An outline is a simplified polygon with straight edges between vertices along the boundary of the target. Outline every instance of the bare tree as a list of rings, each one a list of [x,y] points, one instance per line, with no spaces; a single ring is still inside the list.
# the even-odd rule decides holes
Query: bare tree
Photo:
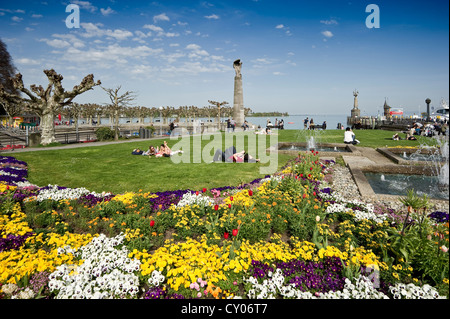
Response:
[[[80,117],[82,114],[82,105],[73,102],[66,106],[65,106],[62,112],[65,116],[69,117],[69,119],[70,121],[72,117],[74,119],[75,129],[76,127],[76,132],[78,132],[78,121]]]
[[[114,116],[114,122],[115,140],[119,139],[118,129],[119,123],[119,114],[127,107],[129,107],[136,98],[135,92],[131,91],[127,91],[123,94],[119,96],[119,92],[122,86],[118,86],[118,87],[114,89],[108,88],[102,88],[108,95],[110,99],[111,103],[109,105]]]
[[[218,110],[218,122],[220,126],[221,110],[221,109],[223,106],[228,104],[229,103],[225,101],[221,102],[214,101],[210,100],[207,101],[214,106],[216,106]]]
[[[101,105],[97,105],[96,112],[97,120],[97,124],[98,126],[101,125],[101,119],[102,115],[106,114],[106,107]]]
[[[91,89],[95,86],[101,84],[101,81],[94,82],[94,77],[91,73],[83,79],[79,85],[74,86],[71,91],[66,91],[62,85],[63,76],[55,72],[52,68],[51,70],[44,70],[49,82],[48,86],[45,90],[41,85],[37,86],[34,84],[30,86],[31,91],[24,87],[21,73],[19,73],[12,79],[14,88],[25,94],[28,97],[19,97],[19,100],[25,103],[30,110],[35,112],[40,118],[42,132],[41,133],[41,144],[47,145],[56,141],[55,137],[54,120],[55,115],[66,105],[70,104],[75,97]],[[17,99],[15,96],[7,92],[0,86],[0,97],[4,99]]]

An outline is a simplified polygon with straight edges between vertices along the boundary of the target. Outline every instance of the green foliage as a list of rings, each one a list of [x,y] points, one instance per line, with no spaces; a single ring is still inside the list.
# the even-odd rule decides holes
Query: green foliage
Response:
[[[114,139],[114,131],[107,127],[100,127],[102,128],[98,128],[95,132],[97,137],[97,140],[101,141],[112,140]]]

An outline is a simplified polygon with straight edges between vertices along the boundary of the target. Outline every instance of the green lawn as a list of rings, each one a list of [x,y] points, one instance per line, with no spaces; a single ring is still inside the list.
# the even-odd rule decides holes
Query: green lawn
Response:
[[[220,187],[250,182],[254,179],[264,177],[260,169],[269,166],[264,163],[213,163],[207,162],[193,163],[193,151],[191,142],[190,163],[175,163],[169,158],[151,158],[131,155],[131,151],[138,147],[146,150],[150,144],[157,145],[161,144],[162,140],[151,140],[126,143],[85,147],[73,149],[53,150],[6,154],[28,163],[29,181],[39,186],[54,184],[73,188],[85,186],[88,190],[97,192],[108,191],[116,194],[131,191],[136,192],[141,190],[153,192],[169,190],[188,189],[198,190],[202,188]],[[425,142],[430,143],[431,139],[416,141],[394,141],[390,138],[395,132],[372,130],[361,130],[355,132],[357,137],[361,142],[360,146],[374,147],[395,146],[415,146]],[[278,142],[303,142],[309,139],[310,134],[314,134],[317,142],[342,143],[344,132],[337,130],[318,131],[314,133],[301,130],[284,130],[278,132]],[[280,169],[292,156],[279,154],[276,168]],[[230,141],[225,139],[226,134],[221,134],[222,150],[230,146]],[[167,139],[169,146],[173,147],[179,141]],[[265,135],[265,148],[271,144],[269,137]],[[203,148],[209,144],[210,140],[202,140],[201,144]],[[245,146],[247,150],[247,139],[245,139]]]

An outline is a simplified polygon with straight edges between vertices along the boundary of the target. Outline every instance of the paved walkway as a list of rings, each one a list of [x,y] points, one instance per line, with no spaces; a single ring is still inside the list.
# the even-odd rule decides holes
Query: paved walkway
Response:
[[[393,162],[375,149],[368,147],[356,147],[359,152],[360,150],[361,156],[343,155],[343,159],[346,165],[349,165],[353,167],[360,167],[372,165],[390,165],[394,164]]]
[[[39,151],[55,150],[68,149],[88,147],[108,145],[114,144],[118,144],[136,142],[145,142],[153,140],[161,140],[165,138],[171,138],[169,137],[158,137],[156,138],[151,138],[143,139],[139,138],[131,139],[116,141],[111,141],[80,143],[74,143],[61,146],[47,147],[34,147],[30,148],[30,147],[18,149],[11,150],[0,152],[0,154],[5,153],[11,154],[15,153]]]

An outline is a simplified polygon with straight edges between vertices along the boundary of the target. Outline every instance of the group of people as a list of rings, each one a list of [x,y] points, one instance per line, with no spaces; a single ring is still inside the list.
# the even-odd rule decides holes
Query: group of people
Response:
[[[278,120],[276,117],[275,122],[275,124],[274,125],[268,117],[267,121],[266,128],[272,129],[270,128],[284,129],[284,120],[282,119]]]
[[[413,126],[409,129],[411,135],[417,135],[422,136],[431,137],[435,135],[441,135],[439,134],[445,135],[447,130],[448,130],[448,123],[444,122],[439,123],[439,122],[430,123],[426,124],[425,125],[419,122],[417,122],[413,124]]]
[[[304,120],[304,129],[314,130],[314,129],[318,128],[322,128],[324,130],[326,129],[327,125],[326,121],[323,122],[321,126],[316,126],[316,124],[314,122],[313,118],[309,119],[307,116]],[[308,128],[308,124],[309,122],[309,126]]]
[[[148,150],[144,151],[138,148],[133,150],[131,154],[134,155],[142,155],[151,157],[154,156],[158,158],[159,157],[169,157],[176,154],[180,153],[184,153],[183,152],[182,150],[174,151],[171,150],[166,141],[164,141],[164,143],[160,145],[161,146],[155,148],[153,145],[150,145]]]

